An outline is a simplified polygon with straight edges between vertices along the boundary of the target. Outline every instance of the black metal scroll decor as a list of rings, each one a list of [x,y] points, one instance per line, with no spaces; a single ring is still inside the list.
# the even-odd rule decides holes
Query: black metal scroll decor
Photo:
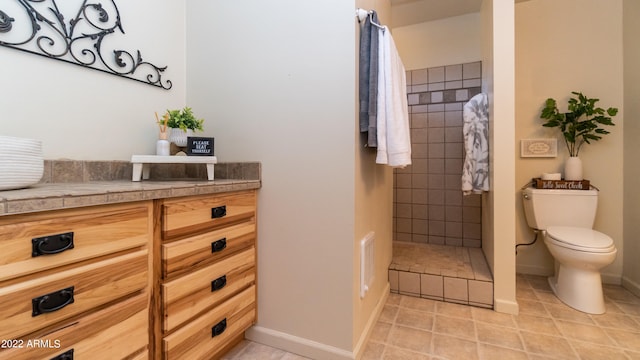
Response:
[[[167,67],[160,67],[143,60],[139,50],[135,51],[135,55],[125,50],[115,49],[111,46],[113,34],[119,31],[124,34],[119,11],[114,0],[92,0],[61,1],[61,6],[65,6],[63,11],[54,0],[7,0],[0,2],[0,45],[127,78],[168,90],[172,87],[172,81],[161,78]],[[71,13],[75,15],[66,22],[64,13]],[[69,7],[71,3],[76,3],[70,10]]]

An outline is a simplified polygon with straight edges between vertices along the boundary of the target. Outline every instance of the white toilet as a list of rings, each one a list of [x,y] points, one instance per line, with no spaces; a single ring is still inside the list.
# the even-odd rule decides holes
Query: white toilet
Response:
[[[531,228],[543,231],[545,244],[555,260],[555,274],[547,280],[558,298],[573,308],[590,314],[603,314],[605,310],[600,270],[614,261],[617,252],[612,239],[608,236],[592,229],[596,214],[598,194],[598,190],[572,190],[538,189],[529,187],[523,190],[523,202],[527,223]]]

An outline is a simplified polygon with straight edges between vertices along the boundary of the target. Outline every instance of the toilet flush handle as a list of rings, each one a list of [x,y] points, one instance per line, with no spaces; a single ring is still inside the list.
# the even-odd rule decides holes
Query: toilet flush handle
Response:
[[[530,199],[528,194],[523,194],[523,198],[526,200],[529,200]]]

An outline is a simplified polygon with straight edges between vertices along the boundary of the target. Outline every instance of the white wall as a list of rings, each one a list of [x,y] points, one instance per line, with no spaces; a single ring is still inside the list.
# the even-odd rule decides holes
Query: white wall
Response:
[[[640,203],[640,169],[637,165],[640,157],[640,120],[640,65],[640,48],[637,44],[637,39],[640,32],[640,23],[637,18],[637,14],[640,14],[640,2],[633,0],[623,0],[624,78],[624,111],[626,119],[624,129],[624,213],[624,246],[623,265],[623,285],[640,297],[640,263],[637,259],[640,252]]]
[[[388,277],[388,268],[392,260],[393,222],[393,172],[390,167],[375,164],[376,151],[372,149],[364,147],[364,136],[359,133],[358,121],[353,121],[355,142],[355,169],[355,219],[352,280],[353,293],[354,323],[353,341],[355,354],[361,354],[366,346],[366,341],[376,323],[379,314],[382,310],[390,291]],[[360,298],[360,240],[371,231],[375,232],[375,280],[363,299]],[[388,24],[391,10],[390,0],[356,0],[356,6],[365,9],[375,9],[382,24]],[[360,34],[358,22],[354,21],[356,31],[355,48],[359,50],[359,38]],[[357,50],[354,54],[354,62],[358,65],[359,53]],[[359,110],[356,105],[354,118],[358,118]],[[355,98],[358,99],[358,89],[354,86]],[[357,74],[360,69],[357,65]]]
[[[604,282],[620,283],[625,250],[623,244],[623,188],[621,184],[623,177],[623,135],[626,131],[623,86],[622,0],[533,0],[516,4],[516,142],[525,138],[558,137],[558,158],[520,158],[516,157],[516,184],[518,188],[544,172],[561,172],[568,153],[557,129],[543,129],[539,115],[545,100],[550,97],[557,99],[561,108],[566,109],[566,103],[571,91],[581,91],[587,96],[601,99],[597,105],[606,108],[610,106],[617,107],[621,110],[613,120],[616,126],[608,129],[612,132],[599,141],[583,147],[580,152],[584,170],[584,176],[600,189],[598,211],[594,228],[612,237],[619,252],[615,262],[602,271]],[[520,247],[517,262],[518,271],[525,273],[550,274],[553,269],[553,260],[541,241],[530,247]],[[524,217],[521,200],[518,195],[516,204],[517,222],[517,242],[530,242],[533,237]],[[585,19],[597,19],[598,26],[585,26]]]
[[[490,192],[483,194],[483,234],[482,247],[493,273],[494,279],[494,309],[499,312],[517,314],[519,310],[515,295],[515,260],[514,251],[515,219],[513,211],[513,205],[515,201],[514,156],[515,148],[512,140],[514,136],[514,100],[515,74],[514,43],[514,3],[510,0],[483,0],[481,11],[483,42],[483,91],[488,94],[490,106]]]
[[[480,17],[480,13],[474,13],[400,27],[394,27],[392,31],[396,45],[407,70],[412,70],[463,63],[474,62],[480,60],[482,51],[482,43]]]
[[[354,244],[367,224],[361,220],[356,221],[356,199],[361,200],[363,181],[356,161],[359,143],[355,133],[356,110],[356,48],[355,1],[334,0],[319,2],[303,2],[294,0],[213,2],[204,0],[192,0],[187,3],[187,58],[188,102],[206,118],[216,139],[216,151],[221,161],[257,160],[262,162],[262,187],[259,192],[258,233],[258,324],[247,335],[252,339],[313,358],[351,358],[363,325],[380,295],[387,277],[380,278],[372,294],[373,304],[361,304],[354,300],[357,256]],[[381,240],[386,241],[387,230],[382,227]]]
[[[140,0],[134,2],[121,0],[117,3],[125,34],[117,32],[107,37],[108,43],[134,53],[139,49],[144,60],[167,68],[164,77],[173,81],[173,88],[168,91],[127,79],[0,46],[0,85],[2,93],[0,97],[0,134],[38,139],[43,141],[44,158],[49,159],[67,158],[81,160],[129,160],[132,154],[154,154],[158,133],[153,112],[185,106],[184,5],[180,2],[165,0]],[[4,3],[2,9],[17,20],[11,33],[22,32],[30,29],[30,23],[20,21],[18,6],[10,7]],[[63,8],[74,10],[66,14],[67,22],[78,11],[70,6],[81,1],[66,1]],[[0,40],[7,39],[0,33]]]

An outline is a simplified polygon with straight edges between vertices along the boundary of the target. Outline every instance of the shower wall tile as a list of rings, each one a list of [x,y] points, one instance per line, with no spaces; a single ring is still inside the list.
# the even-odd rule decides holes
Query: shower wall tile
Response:
[[[430,84],[433,83],[444,82],[445,80],[445,67],[436,67],[432,68],[428,68],[427,70],[428,74],[428,79]]]
[[[434,236],[439,236],[443,237],[446,235],[445,228],[445,221],[429,220],[428,225],[429,223],[429,235]]]
[[[426,144],[428,141],[428,132],[426,128],[415,128],[411,130],[411,140],[412,144]]]
[[[446,127],[445,130],[445,142],[463,142],[463,139],[462,126],[455,126],[453,127]]]
[[[462,64],[459,64],[455,65],[450,65],[445,67],[445,80],[448,81],[457,80],[461,80],[463,77],[463,66]]]
[[[427,84],[428,82],[428,70],[426,69],[419,69],[421,70],[417,70],[411,71],[411,77],[412,81],[411,84],[414,85],[423,84]]]
[[[481,91],[481,61],[464,64],[456,64],[425,69],[407,71],[408,99],[411,127],[412,153],[412,165],[405,168],[395,170],[394,209],[394,240],[420,242],[435,244],[477,247],[481,246],[481,195],[463,196],[461,190],[461,177],[464,148],[462,131],[463,119],[463,105],[472,97]],[[432,297],[444,296],[433,293]],[[444,285],[440,285],[441,293]]]
[[[425,159],[412,159],[411,172],[412,173],[421,173],[425,174],[428,173],[428,161]]]
[[[445,148],[446,144],[444,143],[427,143],[429,158],[445,158]]]
[[[445,104],[445,111],[462,111],[463,109],[463,104],[459,102],[453,102],[455,103],[451,103]]]
[[[410,107],[413,109],[409,112],[412,114],[421,113],[427,113],[428,111],[428,105],[415,105]]]
[[[440,82],[438,83],[432,83],[428,85],[428,91],[432,91],[430,92],[436,91],[440,91],[445,90],[445,84],[444,82]]]
[[[462,64],[463,79],[468,79],[481,78],[481,62],[472,62],[474,63],[470,63]]]
[[[463,81],[462,80],[459,80],[455,81],[446,81],[445,84],[445,88],[446,90],[453,89],[457,89],[462,88]]]
[[[411,128],[424,128],[428,127],[428,118],[427,113],[418,113],[410,115],[411,123]]]
[[[412,144],[412,157],[416,159],[423,159],[428,157],[429,155],[429,148],[428,144]]]
[[[464,155],[463,153],[464,149],[463,143],[453,142],[449,142],[451,143],[445,143],[444,146],[444,157],[446,158],[450,158],[463,159]]]
[[[430,104],[429,106],[428,104],[427,112],[441,112],[445,111],[445,107],[444,104]]]
[[[412,221],[411,219],[398,218],[396,226],[397,226],[397,231],[401,233],[411,233],[412,227],[411,225]]]
[[[428,187],[428,175],[426,174],[413,174],[411,177],[411,187],[414,189],[427,189]]]
[[[413,189],[412,192],[412,196],[411,203],[414,204],[429,204],[429,195],[428,190],[417,189]]]
[[[460,206],[451,206],[448,204],[445,208],[445,220],[449,222],[452,222],[461,223],[463,218],[463,208]],[[457,225],[460,226],[462,225]]]
[[[443,93],[443,102],[447,103],[455,101],[456,95],[456,90],[445,90]]]
[[[412,210],[411,214],[414,219],[418,219],[425,220],[429,218],[428,215],[428,205],[413,204],[412,206]]]
[[[429,90],[429,85],[427,84],[423,84],[421,85],[413,85],[412,88],[412,93],[417,93],[428,92]]]
[[[427,92],[423,92],[416,94],[418,97],[418,104],[427,104],[431,103],[431,93]]]
[[[444,190],[445,196],[445,204],[450,205],[458,206],[462,206],[463,200],[463,196],[461,192],[457,190]],[[476,208],[479,209],[481,208]]]
[[[436,189],[440,190],[444,188],[445,184],[445,176],[440,174],[427,174],[428,178],[428,189]]]
[[[444,126],[445,116],[445,112],[431,112],[429,113],[428,114],[428,127],[442,127]]]
[[[437,158],[433,159],[429,159],[428,164],[429,164],[428,169],[428,173],[431,174],[443,174],[445,169],[445,164],[444,159],[440,159]]]
[[[455,101],[467,101],[469,98],[468,93],[469,95],[469,93],[468,89],[461,89],[456,91]]]
[[[459,111],[455,110],[457,111],[449,111],[445,112],[445,123],[447,127],[456,126],[462,126],[463,124],[463,111]]]
[[[396,187],[399,188],[411,188],[411,174],[397,174],[396,179]]]

